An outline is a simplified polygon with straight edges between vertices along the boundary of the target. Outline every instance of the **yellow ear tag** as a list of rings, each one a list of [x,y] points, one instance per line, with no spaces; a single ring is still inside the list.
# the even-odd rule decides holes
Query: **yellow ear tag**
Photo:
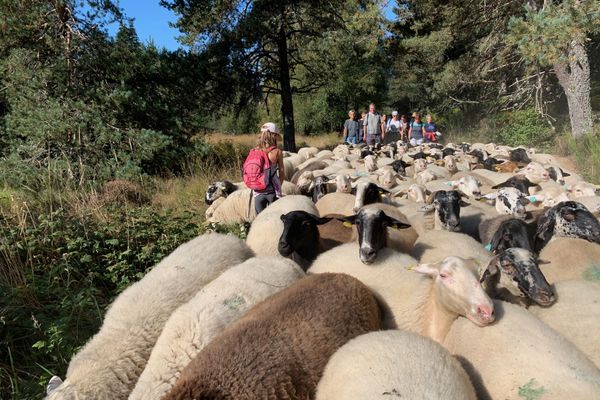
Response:
[[[343,222],[343,226],[348,228],[352,228],[353,224],[352,226],[352,223],[345,221],[347,222]]]
[[[417,267],[418,264],[413,264],[406,267],[407,270],[412,270]]]

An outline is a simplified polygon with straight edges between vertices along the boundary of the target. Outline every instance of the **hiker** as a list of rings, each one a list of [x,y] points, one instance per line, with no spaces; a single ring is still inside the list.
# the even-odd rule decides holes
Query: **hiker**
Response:
[[[355,114],[356,114],[354,110],[350,110],[348,114],[349,118],[345,121],[344,125],[343,134],[343,142],[350,144],[357,144],[359,140],[359,123],[360,122],[356,121]]]
[[[395,142],[399,140],[400,138],[401,126],[401,122],[399,118],[398,111],[392,111],[392,117],[387,123],[386,131],[385,136],[385,144]]]
[[[369,104],[369,113],[365,117],[363,123],[363,139],[367,145],[371,146],[381,144],[384,137],[383,135],[384,129],[380,115],[376,112],[374,103]]]
[[[400,119],[400,139],[404,144],[406,141],[407,137],[408,123],[405,115],[402,115]]]
[[[411,145],[413,146],[422,145],[424,138],[424,131],[423,124],[421,120],[420,114],[414,112],[414,119],[411,123],[409,127],[408,138]]]
[[[363,111],[362,113],[361,111],[361,116],[359,120],[358,119],[359,125],[359,132],[358,141],[359,143],[364,142],[364,127],[363,125],[366,114],[367,113]]]
[[[427,114],[426,118],[426,122],[423,127],[424,127],[425,135],[425,141],[428,142],[437,142],[438,137],[437,136],[437,127],[435,123],[433,123],[432,116]]]
[[[243,170],[243,176],[246,186],[252,190],[253,195],[255,202],[255,208],[257,215],[269,205],[282,196],[281,191],[281,186],[284,180],[285,176],[282,151],[277,146],[277,141],[280,136],[277,128],[275,124],[271,122],[266,122],[261,128],[256,147],[251,150],[244,163]]]

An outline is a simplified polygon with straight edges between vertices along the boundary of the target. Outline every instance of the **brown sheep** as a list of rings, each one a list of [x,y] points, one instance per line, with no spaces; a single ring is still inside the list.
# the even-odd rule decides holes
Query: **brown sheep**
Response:
[[[506,161],[501,164],[495,166],[495,171],[500,172],[512,173],[523,166],[523,164],[517,163],[513,161]]]
[[[184,370],[165,400],[186,399],[283,399],[312,399],[327,362],[336,350],[352,338],[381,328],[380,309],[373,295],[366,286],[354,278],[344,274],[318,274],[300,280],[291,286],[272,296],[252,308],[244,317],[228,327],[222,334],[209,343]]]

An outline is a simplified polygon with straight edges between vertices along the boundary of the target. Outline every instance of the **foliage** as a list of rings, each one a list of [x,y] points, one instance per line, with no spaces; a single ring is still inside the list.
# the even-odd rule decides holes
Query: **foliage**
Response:
[[[493,124],[497,127],[498,134],[497,141],[505,145],[512,146],[524,146],[548,148],[554,138],[554,132],[551,126],[538,115],[533,108],[509,112],[501,113],[493,120]]]
[[[139,208],[112,208],[107,210],[109,217],[106,222],[90,217],[75,216],[63,209],[37,216],[29,215],[21,222],[3,218],[0,227],[2,241],[0,245],[0,340],[4,345],[0,348],[0,397],[18,399],[39,398],[50,372],[64,376],[70,358],[100,326],[106,308],[117,294],[132,283],[138,280],[153,266],[180,244],[198,235],[203,229],[198,215],[185,213],[176,215],[168,210],[162,211],[143,207]]]

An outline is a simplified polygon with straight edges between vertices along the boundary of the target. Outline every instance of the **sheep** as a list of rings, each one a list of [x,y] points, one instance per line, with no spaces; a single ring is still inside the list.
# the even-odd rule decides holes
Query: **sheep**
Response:
[[[475,392],[468,376],[457,360],[439,344],[414,333],[395,330],[367,333],[353,339],[340,348],[329,360],[317,389],[316,400],[379,399],[395,398],[410,399],[435,399],[476,400]]]
[[[499,184],[492,186],[492,189],[507,188],[514,188],[520,191],[524,195],[529,195],[531,191],[530,192],[530,188],[534,188],[538,185],[532,182],[528,178],[523,175],[516,175],[511,177],[505,181]]]
[[[216,398],[229,399],[250,398],[306,399],[314,398],[318,382],[322,375],[328,360],[337,349],[356,336],[381,329],[379,306],[374,297],[365,285],[345,274],[319,274],[302,279],[253,307],[245,316],[230,326],[204,348],[184,370],[173,388],[166,396],[165,400]]]
[[[375,171],[376,176],[377,174],[379,184],[385,189],[390,189],[397,185],[397,184],[400,179],[396,172],[391,168],[385,168],[387,169],[379,170]]]
[[[539,221],[534,239],[534,247],[537,253],[552,239],[556,237],[570,237],[581,238],[596,243],[600,244],[600,223],[586,207],[580,203],[572,201],[559,203],[559,204],[547,210],[544,215]]]
[[[345,193],[351,193],[352,189],[352,188],[349,175],[338,174],[335,178],[335,180],[336,192]]]
[[[577,280],[559,282],[554,285],[558,300],[552,307],[531,306],[528,310],[542,321],[565,337],[594,362],[596,366],[600,369],[600,335],[596,334],[600,331],[600,287],[596,284]]]
[[[205,203],[210,206],[217,199],[222,197],[226,197],[232,193],[241,188],[237,185],[227,180],[222,181],[218,181],[213,183],[208,186],[205,196]]]
[[[479,399],[510,399],[535,398],[547,400],[582,399],[598,399],[600,394],[600,370],[570,342],[522,307],[500,301],[494,301],[496,313],[496,323],[481,329],[463,318],[456,318],[442,344],[448,350],[459,360],[469,375],[474,385]]]
[[[546,165],[545,167],[549,174],[550,179],[551,179],[561,185],[565,185],[565,177],[567,177],[571,175],[565,171],[562,170],[559,166],[555,165]]]
[[[497,217],[485,220],[480,224],[479,229],[480,240],[486,247],[486,249],[494,253],[498,253],[510,248],[515,247],[523,248],[528,250],[533,251],[533,245],[532,241],[534,228],[523,220],[509,215],[502,215]]]
[[[445,155],[443,159],[445,168],[447,169],[450,174],[454,174],[458,172],[459,171],[456,159],[453,155]]]
[[[436,180],[438,178],[436,174],[432,171],[428,169],[426,170],[415,174],[414,179],[417,184],[424,185],[429,182]]]
[[[543,306],[550,306],[555,300],[555,294],[539,267],[536,255],[529,250],[515,247],[503,251],[492,259],[487,266],[479,270],[481,285],[491,297],[527,307],[533,302]]]
[[[209,219],[208,217],[208,222],[213,223],[221,223],[225,224],[229,223],[252,222],[256,217],[256,213],[254,205],[254,201],[251,189],[246,189],[242,190],[238,190],[228,195],[218,208],[214,209]]]
[[[208,222],[209,221],[211,220],[217,208],[219,208],[224,202],[226,198],[227,197],[220,197],[213,201],[212,201],[211,205],[206,209],[205,214],[205,218]]]
[[[510,173],[502,173],[489,171],[485,169],[477,169],[470,172],[470,174],[483,184],[483,185],[492,187],[498,185],[502,184],[514,176]],[[452,180],[458,179],[464,175],[464,173],[460,173],[453,175]]]
[[[293,211],[279,216],[283,224],[283,230],[279,238],[278,247],[279,254],[292,259],[305,270],[323,249],[320,245],[320,236],[318,226],[327,223],[332,218],[320,218],[312,214],[305,211]]]
[[[314,157],[319,153],[319,149],[315,147],[306,147],[299,149],[297,152],[298,156],[299,156],[304,159],[307,160]]]
[[[427,204],[421,207],[421,211],[426,213],[435,212],[434,221],[434,229],[456,231],[460,229],[460,208],[470,205],[463,200],[459,191],[451,190],[449,191],[439,191],[432,193],[427,202]]]
[[[473,198],[477,200],[481,198],[481,184],[474,176],[466,175],[457,180],[447,182],[450,186],[471,198]]]
[[[542,270],[548,281],[552,283],[570,280],[584,280],[600,284],[600,245],[582,239],[574,238],[557,238],[546,245],[541,252],[539,257],[542,264]]]
[[[319,214],[316,207],[309,198],[302,196],[286,196],[273,203],[257,216],[253,222],[248,233],[246,241],[247,245],[254,251],[257,256],[274,256],[279,255],[278,246],[280,237],[283,231],[284,226],[280,216],[292,211],[303,211],[318,216]]]
[[[328,193],[328,187],[327,183],[329,182],[329,178],[325,176],[320,176],[316,178],[314,182],[311,186],[312,194],[312,199],[314,203],[315,203],[326,194]]]
[[[449,256],[440,263],[417,265],[417,261],[411,257],[387,248],[380,251],[376,260],[372,265],[366,266],[355,256],[359,249],[358,244],[348,243],[332,249],[320,255],[307,272],[312,275],[327,272],[335,272],[348,274],[360,280],[368,286],[377,297],[384,311],[383,322],[384,327],[390,329],[403,329],[424,335],[440,342],[458,315],[465,315],[476,324],[484,326],[494,321],[494,314],[492,303],[481,287],[473,268],[464,265],[472,262]],[[408,268],[414,268],[411,272]]]
[[[416,241],[410,254],[413,257],[423,263],[438,262],[442,260],[447,256],[459,256],[465,258],[474,260],[480,266],[487,266],[493,257],[481,244],[471,237],[463,233],[438,230],[432,230],[423,235],[420,235]]]
[[[587,196],[583,197],[578,197],[575,199],[576,201],[584,206],[593,214],[598,217],[598,213],[600,212],[600,196]]]
[[[510,152],[510,161],[522,163],[527,163],[531,162],[531,160],[528,155],[525,149],[521,148],[517,148],[511,151]]]
[[[180,246],[158,264],[139,281],[130,286],[118,296],[107,311],[101,329],[71,360],[64,383],[57,376],[52,383],[54,389],[49,391],[47,400],[70,399],[126,399],[136,383],[145,366],[153,347],[170,315],[176,308],[185,303],[207,284],[228,268],[244,261],[252,256],[251,250],[241,241],[235,237],[218,234],[208,234],[196,238]]]
[[[390,193],[389,191],[378,186],[374,183],[367,180],[359,180],[356,185],[356,192],[355,203],[353,209],[354,212],[358,212],[359,209],[365,205],[372,204],[380,201],[383,196]]]
[[[160,399],[169,391],[186,365],[214,338],[226,327],[244,315],[251,307],[301,278],[304,274],[293,261],[278,257],[262,257],[250,259],[226,271],[202,289],[188,302],[182,305],[171,314],[151,354],[146,366],[128,400]]]
[[[349,217],[342,218],[342,220],[350,223],[356,226],[359,246],[359,257],[362,262],[366,264],[372,264],[377,256],[379,250],[389,246],[397,249],[401,251],[408,251],[417,238],[417,233],[413,230],[404,234],[394,235],[391,233],[397,229],[405,230],[410,227],[405,216],[392,205],[374,204],[361,208],[357,214]],[[393,242],[389,239],[393,235]]]
[[[596,186],[590,183],[585,182],[581,181],[567,186],[567,190],[572,199],[576,199],[582,197],[591,197],[595,196],[596,192]]]
[[[319,214],[323,216],[331,214],[338,214],[346,216],[354,215],[354,208],[356,200],[355,196],[351,194],[335,192],[337,193],[329,193],[321,198],[315,205],[318,210]]]
[[[499,172],[500,173],[511,173],[518,169],[519,169],[519,165],[515,162],[511,161],[506,161],[502,163],[495,166],[495,171]]]
[[[526,212],[526,207],[530,202],[529,198],[524,195],[521,191],[513,187],[504,187],[496,192],[495,192],[484,195],[483,197],[493,203],[498,214],[501,215],[513,215],[524,219]]]

